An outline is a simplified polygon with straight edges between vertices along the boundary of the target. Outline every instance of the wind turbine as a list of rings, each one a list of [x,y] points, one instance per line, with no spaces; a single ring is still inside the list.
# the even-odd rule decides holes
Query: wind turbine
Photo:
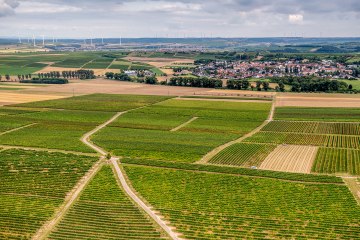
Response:
[[[42,35],[43,41],[43,46],[45,46],[45,35]]]
[[[102,45],[104,45],[104,38],[102,36]]]
[[[20,35],[19,33],[19,44],[23,43],[22,42]]]
[[[36,47],[36,42],[35,35],[33,35],[33,46]]]

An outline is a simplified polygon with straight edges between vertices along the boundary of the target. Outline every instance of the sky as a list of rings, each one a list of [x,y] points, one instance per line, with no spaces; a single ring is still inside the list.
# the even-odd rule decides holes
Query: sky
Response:
[[[34,35],[61,38],[70,38],[121,37],[126,38],[149,37],[360,37],[360,0],[177,0],[173,1],[169,0],[0,0],[0,37],[17,36],[26,37]]]

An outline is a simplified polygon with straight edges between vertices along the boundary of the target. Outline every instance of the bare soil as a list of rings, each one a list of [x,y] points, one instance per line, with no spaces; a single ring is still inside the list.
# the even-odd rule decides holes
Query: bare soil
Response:
[[[360,107],[360,95],[330,94],[282,94],[276,97],[276,106],[282,107],[283,106],[288,106],[309,107],[344,107],[353,108]]]
[[[260,169],[267,170],[288,172],[299,173],[310,173],[314,161],[317,153],[318,147],[310,146],[285,145],[279,145],[276,149],[267,156],[260,166]]]
[[[65,95],[55,94],[38,94],[24,93],[2,92],[0,95],[0,106],[13,104],[24,103],[30,102],[47,100],[63,98],[64,96]],[[21,90],[24,91],[29,90],[31,89],[27,89],[25,90]]]

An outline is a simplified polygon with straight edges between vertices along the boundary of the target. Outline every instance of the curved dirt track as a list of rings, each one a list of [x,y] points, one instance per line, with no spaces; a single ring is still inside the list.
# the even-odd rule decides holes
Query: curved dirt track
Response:
[[[127,183],[123,174],[121,171],[119,166],[117,162],[117,158],[112,157],[110,160],[114,167],[121,184],[123,188],[130,198],[148,214],[166,233],[174,240],[178,240],[177,234],[172,231],[170,227],[166,225],[166,224],[161,218],[157,216],[155,212],[149,207],[135,194]],[[85,144],[99,153],[104,157],[108,154],[105,150],[91,142],[90,139],[91,136],[117,119],[118,117],[127,112],[120,112],[115,115],[109,120],[88,133],[84,135],[81,141]]]

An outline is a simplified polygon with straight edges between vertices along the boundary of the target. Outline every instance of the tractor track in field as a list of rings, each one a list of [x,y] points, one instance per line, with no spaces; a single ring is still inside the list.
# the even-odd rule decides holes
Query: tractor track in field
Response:
[[[39,123],[32,123],[27,125],[26,125],[16,128],[5,131],[0,133],[0,136],[13,132],[26,128],[33,126]]]
[[[150,106],[148,105],[133,109],[127,111],[119,112],[112,117],[107,121],[84,135],[81,139],[83,143],[101,155],[100,160],[94,164],[92,168],[88,171],[76,185],[71,192],[69,192],[64,202],[58,209],[52,218],[44,224],[42,226],[32,238],[34,240],[45,239],[48,235],[53,229],[62,219],[80,196],[81,193],[100,169],[105,163],[106,156],[108,152],[95,144],[90,140],[91,136],[93,135],[110,124],[122,115],[130,111],[132,111],[146,107]],[[110,160],[117,174],[117,177],[120,181],[122,187],[128,196],[143,210],[168,234],[170,238],[175,240],[179,240],[178,234],[173,231],[155,212],[140,199],[127,183],[123,174],[116,160],[114,160],[118,158],[111,158]]]
[[[220,152],[225,149],[237,143],[239,143],[252,136],[257,133],[270,122],[273,121],[276,103],[276,95],[273,100],[272,104],[270,112],[269,111],[268,119],[263,122],[262,124],[250,132],[237,139],[230,142],[224,144],[214,149],[205,155],[203,158],[196,162],[196,163],[201,164],[206,164],[215,156]]]

